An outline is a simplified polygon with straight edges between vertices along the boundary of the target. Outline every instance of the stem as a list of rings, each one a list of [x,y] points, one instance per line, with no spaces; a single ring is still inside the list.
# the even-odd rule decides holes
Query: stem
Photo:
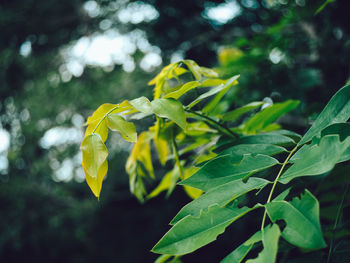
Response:
[[[289,154],[283,163],[281,168],[278,173],[277,177],[275,179],[266,203],[266,204],[270,202],[272,198],[273,193],[277,184],[278,180],[282,173],[286,165],[293,154],[296,150],[297,150],[298,146],[295,146],[290,152]],[[267,211],[266,207],[265,206],[265,211],[264,213],[262,222],[261,227],[261,231],[263,232],[266,219]]]
[[[343,205],[347,192],[349,188],[349,184],[347,184],[344,191],[341,202],[339,205],[335,221],[332,231],[331,241],[330,245],[329,250],[327,261],[327,263],[329,263],[330,262],[333,251],[334,239],[334,233],[338,223],[340,215]]]
[[[117,109],[119,106],[117,106],[113,108],[104,115],[102,119],[101,117],[101,120],[98,122],[96,126],[92,132],[93,133],[95,133],[96,130],[102,122],[107,116],[109,114],[113,111]]]
[[[238,138],[238,135],[236,134],[228,128],[224,126],[220,123],[209,117],[198,112],[188,109],[185,108],[185,111],[191,113],[209,121],[213,123],[218,127],[220,128],[221,132],[225,133],[225,134],[230,136],[236,139]]]
[[[178,149],[175,138],[174,133],[172,130],[172,146],[175,158],[175,163],[178,165],[180,174],[180,178],[183,179],[184,177],[183,168],[180,162],[180,158],[179,156]]]

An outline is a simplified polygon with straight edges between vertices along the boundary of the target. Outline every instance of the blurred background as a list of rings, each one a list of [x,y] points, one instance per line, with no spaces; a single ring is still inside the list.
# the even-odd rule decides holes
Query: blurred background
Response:
[[[145,0],[141,1],[113,0],[25,0],[0,1],[0,262],[132,262],[152,262],[157,256],[149,252],[152,247],[169,228],[167,223],[189,199],[179,188],[167,201],[162,195],[141,205],[129,192],[127,175],[124,171],[124,164],[131,146],[114,133],[106,144],[110,151],[108,175],[104,184],[101,199],[97,201],[84,181],[79,145],[83,137],[85,119],[103,102],[116,103],[141,96],[151,97],[153,89],[146,84],[164,65],[184,58],[193,59],[203,66],[215,67],[224,78],[241,73],[240,85],[226,100],[230,108],[267,97],[273,100],[300,99],[302,103],[298,110],[299,116],[315,116],[334,93],[350,80],[350,0],[249,0],[205,1]],[[183,258],[183,262],[218,262],[221,256],[227,254],[233,249],[232,236],[244,235],[250,226],[240,223],[217,242]],[[307,118],[301,118],[286,124],[302,130],[306,128]],[[137,131],[143,130],[141,123]]]

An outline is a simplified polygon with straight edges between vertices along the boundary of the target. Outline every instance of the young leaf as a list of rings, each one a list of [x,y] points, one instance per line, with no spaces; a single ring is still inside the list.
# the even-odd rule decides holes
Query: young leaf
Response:
[[[248,104],[231,111],[223,115],[222,119],[225,121],[235,121],[239,119],[242,115],[259,107],[263,105],[265,103],[263,102],[253,102]]]
[[[127,122],[124,118],[117,114],[108,114],[107,117],[107,125],[111,130],[120,132],[124,140],[135,143],[137,140],[137,136],[136,129],[134,124],[130,122]]]
[[[88,125],[87,129],[86,129],[84,137],[86,137],[94,133],[99,134],[103,142],[104,142],[107,140],[108,134],[108,130],[107,123],[105,118],[98,120],[96,120]]]
[[[345,140],[341,142],[338,135],[328,135],[321,138],[319,142],[314,142],[310,145],[304,145],[293,157],[291,161],[295,163],[280,177],[279,182],[285,184],[297,177],[306,176],[317,175],[325,173],[333,169],[336,163],[337,163],[342,159],[344,154],[350,146],[350,136]]]
[[[246,122],[244,123],[243,128],[243,132],[247,133],[248,134],[254,134],[257,132],[262,130],[270,124],[274,122],[280,117],[290,111],[294,109],[299,105],[299,101],[293,100],[288,100],[288,101],[281,103],[277,103],[264,109],[256,114],[252,117]]]
[[[262,237],[262,241],[264,248],[259,254],[257,258],[248,260],[245,262],[250,263],[264,263],[268,262],[271,263],[275,263],[278,250],[278,244],[279,238],[281,234],[279,227],[275,224],[272,225],[265,228]]]
[[[281,201],[273,201],[266,204],[267,213],[272,221],[283,220],[286,222],[286,226],[282,233],[282,237],[293,245],[303,248],[310,249],[319,249],[325,247],[326,245],[323,239],[321,229],[319,217],[319,205],[317,200],[307,189],[300,199],[294,198],[291,202]]]
[[[167,94],[163,97],[164,99],[167,98],[172,98],[177,99],[182,96],[182,95],[195,88],[199,86],[201,84],[197,81],[190,81],[192,82],[188,82],[185,84],[179,89],[175,91],[171,92]]]
[[[196,80],[200,80],[202,76],[201,75],[202,70],[201,69],[195,61],[191,60],[183,60],[182,62],[186,65],[191,72],[195,78]]]
[[[97,122],[101,120],[101,119],[105,117],[105,115],[113,109],[117,107],[119,105],[114,104],[106,103],[104,104],[103,104],[99,107],[98,108],[90,117],[88,117],[86,124],[88,125],[92,123],[97,121]]]
[[[207,191],[216,187],[234,180],[240,179],[248,175],[268,168],[278,164],[278,161],[272,157],[264,155],[259,154],[255,156],[248,154],[242,156],[230,155],[223,155],[213,159],[207,163],[202,167],[192,176],[185,180],[180,183],[182,185],[188,185],[202,190]]]
[[[160,117],[165,117],[173,121],[178,125],[184,130],[186,129],[186,120],[185,113],[183,107],[183,105],[178,101],[174,99],[157,99],[151,102],[153,112]]]
[[[315,136],[319,134],[323,129],[332,124],[337,123],[345,122],[349,119],[350,115],[350,85],[347,85],[338,91],[331,99],[315,121],[311,128],[308,131],[299,142],[298,145],[301,145],[311,140]]]
[[[107,159],[108,153],[107,149],[103,142],[101,138],[98,134],[93,133],[93,134],[86,136],[83,141],[80,148],[82,152],[82,164],[85,174],[86,180],[90,188],[96,197],[99,198],[102,186],[103,179],[108,169]]]
[[[241,208],[233,207],[235,208],[226,207],[222,208],[217,205],[213,205],[206,212],[202,212],[199,217],[188,216],[172,227],[155,246],[152,250],[154,253],[174,255],[181,255],[190,253],[203,246],[215,240],[217,236],[224,232],[225,228],[248,212],[262,206],[261,205],[257,205],[252,208],[245,207]]]
[[[212,189],[203,195],[183,207],[171,222],[170,224],[173,225],[175,224],[183,218],[189,215],[198,216],[202,210],[206,210],[209,207],[214,204],[218,204],[219,206],[223,206],[242,195],[246,193],[255,189],[259,189],[265,186],[269,181],[259,178],[251,178],[245,183],[240,180],[232,181]]]

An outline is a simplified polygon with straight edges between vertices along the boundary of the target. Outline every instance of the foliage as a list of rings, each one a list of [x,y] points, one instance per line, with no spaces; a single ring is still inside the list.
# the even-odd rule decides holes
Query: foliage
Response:
[[[348,120],[350,116],[350,85],[344,87],[335,94],[307,132],[303,137],[292,131],[282,129],[276,120],[297,107],[299,103],[291,100],[266,106],[263,102],[254,102],[229,112],[221,112],[219,105],[221,100],[231,87],[236,86],[238,75],[226,80],[220,79],[215,71],[199,66],[192,60],[183,60],[166,66],[149,84],[154,86],[154,100],[150,101],[144,97],[118,104],[103,104],[87,120],[87,130],[81,147],[83,154],[83,165],[88,183],[95,196],[99,197],[103,179],[107,171],[107,150],[104,143],[108,135],[108,129],[120,132],[124,139],[135,143],[127,162],[126,169],[129,175],[130,190],[141,202],[164,191],[169,195],[179,180],[186,191],[194,200],[182,208],[170,223],[172,227],[154,247],[152,251],[163,255],[157,261],[164,262],[174,256],[173,261],[178,261],[180,256],[190,253],[215,240],[228,226],[252,211],[263,210],[261,226],[259,231],[225,258],[221,262],[239,262],[254,255],[250,253],[262,242],[263,249],[256,257],[246,262],[275,262],[279,251],[280,238],[305,251],[318,250],[327,246],[322,233],[319,200],[306,188],[300,190],[300,197],[291,194],[297,185],[293,179],[305,176],[314,176],[326,174],[332,170],[336,164],[349,160],[350,138]],[[168,162],[173,161],[173,169],[162,178],[158,186],[148,195],[146,180],[155,178],[151,153],[151,140],[153,142],[161,164],[165,166]],[[155,124],[136,137],[135,125],[125,119],[140,119],[151,115],[155,116]],[[271,184],[267,201],[262,204],[253,198],[248,207],[240,204],[247,197],[249,192],[257,190],[256,196],[263,192]],[[273,198],[278,183],[286,184],[293,180],[285,191]],[[196,92],[196,100],[188,101],[187,93]],[[330,260],[333,251],[331,247],[327,256]],[[267,217],[271,220],[271,224],[265,226]],[[206,87],[210,88],[200,93]]]

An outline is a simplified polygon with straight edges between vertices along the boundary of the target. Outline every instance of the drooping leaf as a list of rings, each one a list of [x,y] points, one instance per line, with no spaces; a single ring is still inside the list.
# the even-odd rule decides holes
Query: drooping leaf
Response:
[[[102,119],[98,120],[94,120],[96,121],[90,123],[86,129],[84,137],[86,137],[94,133],[99,134],[103,142],[104,142],[107,140],[108,136],[108,130],[107,123],[106,119]]]
[[[93,134],[86,136],[83,141],[81,145],[82,157],[82,164],[85,174],[86,180],[90,188],[95,196],[99,198],[102,186],[103,179],[107,172],[108,168],[107,160],[108,152],[106,147],[101,138],[99,134],[93,133]]]
[[[174,255],[181,255],[190,253],[203,246],[215,240],[217,236],[224,232],[225,228],[238,219],[247,213],[261,206],[257,205],[252,208],[245,207],[239,208],[224,207],[224,208],[214,205],[207,210],[209,211],[202,212],[199,217],[189,216],[180,221],[170,229],[156,245],[152,250],[155,253]]]
[[[248,104],[231,111],[223,115],[222,119],[225,121],[236,121],[244,114],[257,108],[262,106],[265,103],[263,102],[252,102]]]
[[[274,122],[280,117],[290,111],[294,109],[299,105],[299,101],[293,100],[289,100],[282,103],[276,103],[264,109],[256,114],[243,124],[243,132],[247,133],[248,134],[254,134],[257,132],[262,130],[269,125]]]
[[[185,217],[189,215],[198,216],[202,210],[206,210],[209,207],[214,204],[218,204],[219,206],[223,206],[242,195],[246,193],[255,189],[259,189],[265,186],[270,181],[260,178],[249,178],[249,180],[245,183],[241,180],[232,181],[212,189],[203,195],[184,206],[169,224],[173,225]]]
[[[107,117],[107,125],[111,130],[120,132],[124,140],[131,142],[136,142],[137,140],[137,136],[136,129],[134,124],[130,122],[127,122],[124,118],[117,114],[109,114]]]
[[[299,142],[298,145],[301,145],[311,140],[314,136],[318,135],[323,129],[332,124],[337,123],[346,122],[350,117],[350,85],[347,85],[338,91],[331,99],[315,121],[312,126],[303,137]]]
[[[183,107],[183,105],[178,101],[174,99],[157,99],[151,102],[153,112],[160,117],[165,117],[173,121],[183,129],[185,130],[186,128],[186,120],[185,113]]]
[[[295,198],[290,202],[280,200],[271,202],[266,204],[266,208],[269,216],[272,221],[283,220],[287,223],[282,233],[282,237],[293,245],[303,248],[310,249],[319,249],[326,246],[322,234],[319,217],[319,205],[317,200],[307,189],[304,194],[300,198]]]
[[[172,98],[177,99],[189,91],[199,86],[201,84],[197,81],[190,81],[192,82],[188,82],[185,84],[179,89],[175,91],[171,92],[167,94],[163,97],[164,99],[167,98]]]
[[[250,263],[275,263],[276,261],[277,254],[278,250],[278,244],[279,238],[281,234],[280,230],[277,224],[273,224],[272,226],[267,226],[264,230],[262,237],[263,249],[259,254],[257,258],[248,260],[245,262]]]
[[[256,155],[246,154],[242,156],[240,155],[232,155],[228,154],[217,157],[213,159],[207,163],[202,167],[192,176],[185,180],[179,183],[182,185],[188,185],[202,190],[207,191],[216,187],[234,180],[240,179],[248,175],[268,168],[278,164],[278,161],[272,157],[265,155],[260,154]]]
[[[305,145],[295,154],[291,160],[294,164],[285,172],[282,175],[278,181],[285,184],[297,177],[306,176],[317,175],[325,173],[333,169],[336,163],[337,163],[342,159],[344,154],[350,146],[350,137],[347,139],[341,142],[338,135],[327,135],[309,145]]]
[[[196,80],[200,80],[202,78],[201,74],[202,72],[201,67],[199,67],[197,63],[195,61],[191,60],[183,60],[182,62],[186,65],[191,72],[195,78]]]

